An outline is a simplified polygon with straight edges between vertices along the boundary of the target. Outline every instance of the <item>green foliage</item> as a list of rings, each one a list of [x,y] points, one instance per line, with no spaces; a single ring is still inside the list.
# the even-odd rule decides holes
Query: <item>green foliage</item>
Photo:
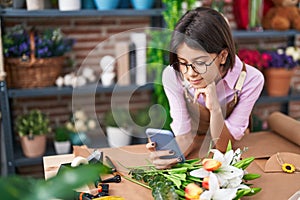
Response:
[[[185,2],[187,3],[187,8],[190,9],[194,4],[197,0],[181,0],[175,1],[163,0],[166,9],[163,13],[163,17],[165,22],[167,26],[165,28],[170,29],[168,30],[160,31],[152,31],[149,33],[150,37],[149,46],[154,48],[147,48],[147,59],[148,59],[147,63],[151,63],[148,66],[148,73],[155,74],[155,79],[153,101],[155,104],[159,104],[163,106],[165,110],[167,115],[167,119],[165,120],[164,129],[170,129],[171,118],[170,115],[170,109],[168,101],[162,85],[162,74],[164,67],[168,65],[168,61],[169,45],[171,37],[170,31],[168,31],[173,30],[177,22],[183,13],[182,7],[182,3]]]
[[[43,135],[48,133],[51,131],[50,126],[50,121],[48,117],[43,113],[39,110],[33,110],[28,113],[20,116],[19,116],[16,121],[16,128],[19,135],[20,136],[24,136],[29,135],[27,136],[39,135]]]
[[[114,108],[113,110],[109,110],[109,111],[105,113],[104,118],[103,120],[105,125],[108,126],[117,127],[121,127],[126,128],[131,126],[132,125],[132,121],[128,110],[124,108]]]
[[[42,200],[54,199],[58,198],[67,200],[68,199],[74,199],[74,190],[86,184],[94,182],[99,176],[99,174],[105,174],[109,173],[110,169],[102,164],[91,164],[87,165],[82,165],[75,168],[69,168],[63,171],[56,176],[47,180],[33,179],[34,178],[16,176],[4,177],[0,178],[0,187],[1,199],[18,200],[22,199],[25,200]]]
[[[69,137],[70,131],[64,126],[59,126],[61,127],[57,127],[55,130],[55,134],[54,137],[55,141],[61,142],[64,141],[68,141],[70,136]]]

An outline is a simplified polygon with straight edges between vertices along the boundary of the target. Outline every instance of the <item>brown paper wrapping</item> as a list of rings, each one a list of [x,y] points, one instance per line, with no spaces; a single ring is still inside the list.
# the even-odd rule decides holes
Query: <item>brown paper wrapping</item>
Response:
[[[283,137],[292,142],[300,146],[300,121],[298,121],[290,117],[279,112],[275,112],[271,114],[268,119],[268,124],[271,130],[272,130]]]

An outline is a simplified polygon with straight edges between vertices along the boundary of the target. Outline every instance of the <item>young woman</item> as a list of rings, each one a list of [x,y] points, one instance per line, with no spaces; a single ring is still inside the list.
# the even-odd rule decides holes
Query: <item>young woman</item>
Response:
[[[164,71],[162,78],[165,92],[168,98],[170,106],[170,112],[172,119],[171,128],[180,147],[186,156],[205,156],[212,141],[215,148],[225,152],[229,139],[233,144],[235,140],[241,140],[249,125],[249,121],[252,109],[262,90],[264,83],[264,78],[261,72],[255,68],[244,63],[236,56],[236,50],[229,24],[221,14],[211,8],[201,7],[194,10],[188,11],[179,21],[176,26],[171,39],[170,52],[170,65]],[[173,154],[173,151],[155,151],[155,143],[148,143],[147,148],[151,151],[150,157],[157,168],[167,168],[180,161],[177,159],[160,159],[161,156]]]

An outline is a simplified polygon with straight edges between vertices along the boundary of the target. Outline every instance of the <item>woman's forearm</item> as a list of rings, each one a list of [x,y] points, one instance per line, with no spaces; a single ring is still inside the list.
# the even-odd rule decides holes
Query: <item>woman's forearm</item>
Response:
[[[216,148],[223,152],[225,152],[228,144],[228,142],[230,139],[233,144],[234,140],[234,139],[230,133],[225,123],[221,108],[217,108],[219,109],[213,110],[211,111],[210,120],[210,130],[211,136]]]

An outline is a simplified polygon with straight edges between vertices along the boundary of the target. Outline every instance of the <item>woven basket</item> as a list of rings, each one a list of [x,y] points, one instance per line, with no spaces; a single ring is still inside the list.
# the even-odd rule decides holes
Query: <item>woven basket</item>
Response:
[[[64,56],[57,57],[45,58],[36,58],[34,52],[35,52],[34,35],[33,33],[30,33],[30,46],[31,50],[30,59],[26,60],[19,58],[5,58],[5,68],[7,75],[6,79],[8,88],[30,88],[45,87],[54,85],[56,79],[61,73],[64,61]]]

